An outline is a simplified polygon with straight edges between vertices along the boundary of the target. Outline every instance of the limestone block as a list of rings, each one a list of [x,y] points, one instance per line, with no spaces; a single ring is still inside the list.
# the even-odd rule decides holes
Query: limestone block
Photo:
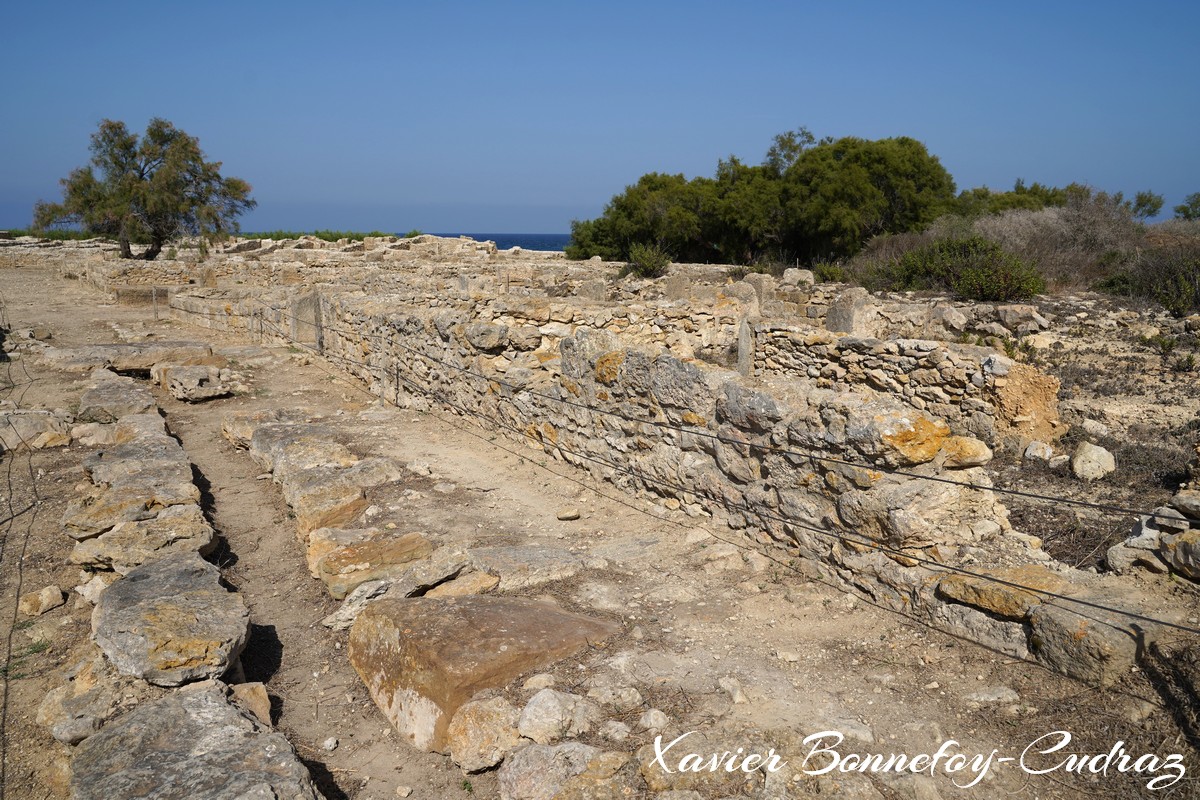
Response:
[[[224,800],[228,798],[286,798],[290,800],[321,800],[308,772],[284,736],[255,721],[228,701],[224,684],[213,682],[180,689],[153,703],[145,703],[80,744],[72,760],[71,788],[73,800],[109,800],[120,797],[186,798],[190,800]]]
[[[103,593],[92,614],[93,637],[119,671],[161,686],[176,686],[191,681],[223,675],[239,656],[248,635],[249,613],[241,597],[220,585],[220,570],[193,554],[180,554],[135,569]]]
[[[560,610],[549,605],[521,598],[477,596],[452,599],[381,599],[369,605],[356,619],[350,633],[349,658],[376,703],[405,738],[422,751],[444,751],[449,723],[456,711],[482,689],[501,687],[521,674],[543,668],[613,634],[617,625]]]

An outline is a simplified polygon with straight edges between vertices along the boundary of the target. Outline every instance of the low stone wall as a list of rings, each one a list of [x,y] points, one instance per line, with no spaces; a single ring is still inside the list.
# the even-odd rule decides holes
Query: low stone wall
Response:
[[[1019,364],[989,348],[916,339],[879,340],[875,338],[834,333],[823,329],[764,321],[751,326],[749,333],[753,338],[753,372],[754,376],[811,379],[819,386],[869,387],[947,422],[955,433],[975,436],[993,446],[1006,444],[1017,450],[1032,441],[1053,441],[1067,430],[1057,415],[1058,380],[1026,365]]]
[[[901,400],[903,394],[856,390],[850,380],[841,385],[783,384],[769,392],[736,372],[674,357],[665,347],[634,344],[608,330],[578,324],[560,337],[530,326],[504,324],[504,314],[487,321],[458,308],[405,305],[402,298],[364,296],[357,292],[315,291],[289,298],[283,289],[256,297],[253,293],[182,292],[171,301],[182,320],[264,337],[264,341],[303,341],[370,385],[373,392],[401,405],[447,406],[630,491],[657,497],[665,506],[714,518],[801,558],[811,574],[870,597],[874,601],[1022,659],[1030,657],[1083,680],[1110,683],[1134,663],[1139,647],[1158,632],[1102,611],[1102,625],[1079,615],[1082,607],[1041,592],[1077,596],[1085,601],[1147,611],[1113,577],[1088,575],[1055,563],[1039,548],[1039,541],[1014,531],[981,468],[992,452],[980,439],[954,434],[947,423]],[[866,344],[837,341],[839,354],[862,354]],[[887,356],[916,359],[899,344]],[[513,323],[541,320],[509,313]],[[803,345],[829,348],[833,340]]]

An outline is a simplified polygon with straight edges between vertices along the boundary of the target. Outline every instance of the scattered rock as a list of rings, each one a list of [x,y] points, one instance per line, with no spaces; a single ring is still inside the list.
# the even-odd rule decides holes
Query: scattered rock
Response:
[[[581,513],[579,509],[575,507],[560,509],[557,513],[557,519],[561,521],[572,521],[580,519]]]
[[[666,728],[669,723],[669,719],[665,713],[658,709],[652,708],[643,713],[639,718],[638,723],[640,729],[645,731],[656,732],[660,731]]]
[[[1040,461],[1048,463],[1054,456],[1053,448],[1048,444],[1042,442],[1032,441],[1026,448],[1023,454],[1023,458],[1027,461]]]
[[[518,750],[506,759],[499,772],[498,779],[501,800],[553,800],[568,779],[585,771],[590,761],[601,753],[600,749],[576,742],[569,742],[554,746],[534,744]]]
[[[268,727],[272,725],[270,698],[264,684],[260,682],[237,683],[231,687],[231,698],[235,703],[251,713],[259,722]]]
[[[965,699],[971,702],[982,703],[1017,703],[1020,699],[1019,695],[1013,688],[1006,686],[995,686],[979,690],[966,695]]]
[[[1177,534],[1164,534],[1161,539],[1159,553],[1172,570],[1193,580],[1200,580],[1200,529]]]
[[[333,752],[339,745],[339,740],[335,737],[330,737],[325,739],[322,745],[322,749],[327,752]]]
[[[1200,520],[1200,489],[1189,489],[1180,491],[1173,496],[1169,502],[1170,506],[1181,512],[1188,517],[1195,520]]]
[[[50,585],[36,592],[26,593],[20,597],[17,610],[28,616],[39,616],[65,603],[65,594],[58,586]]]
[[[1071,459],[1071,470],[1076,477],[1085,480],[1094,480],[1102,478],[1115,471],[1116,466],[1114,457],[1108,450],[1085,441],[1080,443]]]
[[[221,380],[221,371],[218,367],[209,365],[186,365],[160,364],[151,369],[151,379],[157,382],[175,398],[182,401],[195,403],[226,396],[232,394],[232,389]]]
[[[191,681],[223,675],[234,663],[244,646],[248,632],[249,613],[241,597],[220,585],[220,571],[194,554],[179,554],[131,570],[124,579],[110,586],[101,596],[92,615],[93,635],[97,643],[121,673],[137,676],[159,686],[176,686]]]
[[[466,772],[476,772],[493,767],[505,758],[522,740],[517,728],[519,711],[503,698],[498,697],[485,700],[473,700],[460,707],[453,717],[447,730],[447,745],[451,759]]]
[[[521,735],[540,744],[548,744],[566,737],[573,737],[588,732],[601,715],[599,709],[579,696],[547,688],[540,691],[532,698],[521,712],[517,728]]]
[[[79,745],[72,761],[71,791],[73,800],[108,800],[121,797],[185,798],[189,800],[224,800],[228,798],[286,798],[290,800],[321,800],[308,773],[285,737],[259,724],[228,701],[224,683],[208,682],[174,691],[155,703],[142,704],[116,723],[111,723]]]

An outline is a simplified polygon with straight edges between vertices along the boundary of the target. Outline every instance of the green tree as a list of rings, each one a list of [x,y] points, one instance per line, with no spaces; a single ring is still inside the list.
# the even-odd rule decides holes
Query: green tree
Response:
[[[220,176],[220,162],[206,162],[197,139],[174,127],[170,122],[157,118],[151,120],[141,141],[119,121],[103,120],[91,139],[92,164],[77,169],[60,182],[64,188],[62,203],[39,202],[34,209],[34,228],[41,229],[60,224],[76,224],[90,232],[118,238],[123,258],[133,258],[131,242],[149,245],[139,257],[150,261],[157,257],[166,242],[183,235],[218,237],[238,232],[237,217],[257,204],[250,196],[251,186],[241,179]]]
[[[873,141],[847,137],[805,150],[783,177],[786,213],[789,219],[790,251],[809,259],[850,255],[858,251],[866,240],[878,234],[919,231],[946,210],[954,199],[955,182],[937,158],[929,154],[923,144],[907,136]]]
[[[1174,214],[1176,218],[1190,221],[1200,220],[1200,192],[1190,194],[1185,198],[1185,202],[1173,208]]]
[[[1132,207],[1132,211],[1135,218],[1143,220],[1149,219],[1157,215],[1161,210],[1164,204],[1164,197],[1149,190],[1137,192]]]

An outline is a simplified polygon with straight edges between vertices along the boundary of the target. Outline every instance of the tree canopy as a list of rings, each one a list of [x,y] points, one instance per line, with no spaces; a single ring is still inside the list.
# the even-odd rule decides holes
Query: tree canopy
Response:
[[[39,202],[34,209],[34,228],[43,229],[53,225],[74,224],[93,234],[111,236],[119,240],[122,257],[133,258],[131,243],[149,245],[139,257],[149,260],[156,258],[165,243],[181,235],[216,237],[238,232],[237,217],[257,205],[250,197],[251,186],[242,179],[220,176],[221,162],[207,162],[197,139],[174,127],[170,122],[155,117],[140,140],[121,121],[103,120],[91,139],[91,164],[74,170],[62,181],[63,199],[60,203]]]
[[[776,135],[762,165],[746,165],[734,157],[719,162],[715,177],[687,180],[681,175],[648,174],[613,198],[598,219],[573,222],[569,256],[581,258],[597,255],[612,259],[626,259],[633,244],[653,244],[668,251],[676,260],[748,263],[764,259],[836,257],[854,253],[872,235],[917,230],[930,222],[954,200],[954,181],[940,163],[921,143],[907,136],[873,141],[851,137],[817,140],[807,129]]]

